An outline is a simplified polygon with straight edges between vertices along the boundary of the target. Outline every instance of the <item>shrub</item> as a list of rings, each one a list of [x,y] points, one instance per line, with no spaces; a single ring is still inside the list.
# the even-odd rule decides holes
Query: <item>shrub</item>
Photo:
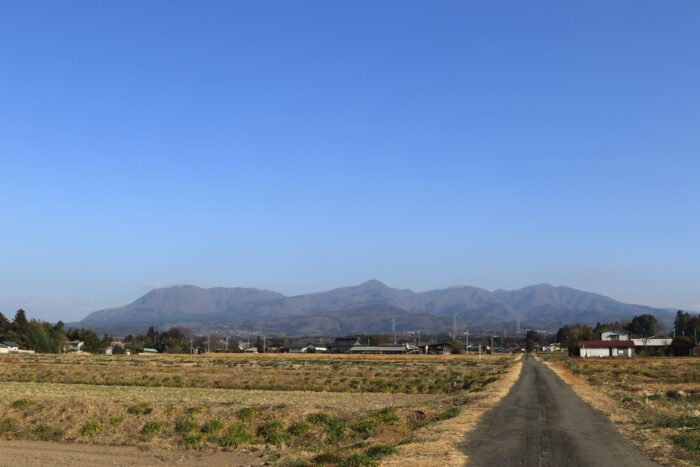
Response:
[[[244,422],[249,422],[259,413],[259,409],[255,407],[244,407],[237,411],[236,415],[238,419]]]
[[[302,436],[307,433],[311,431],[312,427],[309,423],[302,421],[298,421],[289,426],[287,431],[294,436]]]
[[[190,433],[183,436],[181,440],[182,444],[186,447],[194,447],[199,445],[202,441],[202,433]]]
[[[284,431],[284,423],[280,420],[271,420],[258,427],[257,434],[262,437],[267,444],[271,444],[279,446],[289,439],[289,433]]]
[[[381,421],[376,418],[364,418],[355,421],[350,424],[350,429],[366,436],[370,435],[373,431],[381,425]]]
[[[128,414],[139,415],[148,414],[152,412],[153,409],[151,403],[143,402],[132,406],[127,409]]]
[[[156,420],[149,421],[143,426],[142,431],[145,435],[151,436],[155,435],[161,431],[163,424]]]
[[[311,462],[317,465],[331,464],[336,465],[340,464],[344,460],[342,456],[338,453],[334,452],[325,452],[327,453],[322,453],[312,457]]]
[[[389,445],[374,445],[365,450],[365,454],[370,457],[376,459],[397,453],[397,450],[393,447]]]
[[[225,426],[221,421],[215,419],[209,421],[205,423],[201,429],[202,433],[210,435],[215,435],[219,433],[224,430]]]
[[[393,407],[388,407],[379,411],[375,414],[375,418],[381,422],[381,423],[386,424],[400,421],[400,418]]]
[[[378,466],[378,463],[374,461],[370,458],[364,454],[359,453],[355,453],[347,457],[344,461],[339,464],[342,467],[371,467]]]
[[[177,434],[184,435],[194,432],[198,431],[198,424],[194,420],[190,419],[185,419],[177,422],[175,426],[175,431]]]
[[[98,422],[91,421],[86,423],[81,427],[80,432],[81,436],[94,436],[100,433],[102,429],[102,425]]]
[[[116,416],[111,418],[109,423],[112,428],[115,428],[119,426],[123,423],[124,419],[124,417],[122,416]]]
[[[41,423],[34,428],[33,433],[39,437],[39,439],[46,441],[51,439],[53,431],[49,424]]]
[[[189,407],[186,411],[189,415],[197,416],[203,413],[206,409],[205,407],[201,406],[192,406],[194,407]]]
[[[179,407],[170,405],[171,406],[166,407],[165,412],[166,415],[170,417],[177,413],[177,412],[179,409]]]
[[[672,437],[673,442],[682,448],[691,452],[695,454],[700,454],[700,434],[696,431],[692,431],[690,432],[686,432]]]
[[[223,447],[237,447],[241,445],[249,444],[254,439],[254,435],[249,431],[245,423],[241,422],[233,425],[225,435],[219,440],[219,444]]]
[[[0,419],[0,435],[13,430],[16,428],[18,420],[14,417],[5,417],[7,418]]]
[[[329,414],[322,412],[312,413],[307,416],[307,421],[313,424],[328,424],[333,421],[333,417]]]
[[[22,410],[27,408],[37,403],[36,402],[36,401],[26,398],[22,398],[12,402],[11,407],[15,409]]]
[[[450,407],[443,412],[437,415],[435,418],[436,421],[446,420],[452,418],[456,417],[460,412],[461,411],[460,407]]]
[[[334,419],[327,424],[324,431],[327,437],[327,443],[336,443],[341,441],[345,439],[346,429],[346,424],[340,420]]]

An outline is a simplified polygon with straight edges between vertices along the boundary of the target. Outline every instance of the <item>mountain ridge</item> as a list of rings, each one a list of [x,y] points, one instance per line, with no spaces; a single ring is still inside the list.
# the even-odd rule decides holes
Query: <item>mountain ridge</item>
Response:
[[[144,327],[153,326],[160,328],[183,326],[196,330],[222,330],[228,333],[252,331],[255,326],[259,331],[292,335],[305,330],[323,333],[335,329],[339,333],[357,328],[356,315],[362,314],[367,329],[373,329],[377,332],[390,332],[392,328],[379,318],[388,312],[401,311],[401,326],[402,330],[425,328],[441,332],[451,330],[452,314],[459,320],[459,329],[484,330],[515,330],[518,326],[552,330],[573,322],[591,324],[629,319],[634,315],[650,313],[666,322],[671,316],[668,310],[633,304],[627,304],[599,294],[577,290],[570,287],[539,284],[512,290],[497,289],[493,291],[466,285],[416,292],[409,289],[392,288],[380,281],[373,279],[357,285],[335,288],[327,291],[287,296],[271,290],[237,287],[229,288],[221,287],[203,288],[192,285],[180,285],[154,289],[127,305],[95,311],[77,323],[69,323],[108,332],[116,329],[142,332]],[[377,316],[373,317],[367,310],[374,310]],[[287,327],[279,326],[286,321]]]

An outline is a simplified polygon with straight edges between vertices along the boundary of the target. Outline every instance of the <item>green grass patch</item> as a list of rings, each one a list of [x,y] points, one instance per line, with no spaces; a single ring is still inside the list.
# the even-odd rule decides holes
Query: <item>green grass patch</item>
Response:
[[[34,399],[22,398],[16,400],[12,402],[11,407],[18,410],[23,410],[37,403]]]
[[[266,444],[270,444],[280,446],[289,439],[290,435],[284,428],[284,423],[280,420],[273,420],[266,422],[259,427],[257,431],[258,436],[262,437]]]
[[[163,423],[156,420],[151,420],[144,425],[142,429],[142,433],[149,436],[153,436],[157,434],[161,431],[163,427]]]
[[[128,413],[134,415],[139,415],[150,414],[153,409],[151,403],[143,402],[129,407],[127,410]]]
[[[191,415],[196,416],[200,415],[206,411],[206,407],[202,406],[193,406],[186,409],[186,412]]]
[[[397,451],[393,446],[387,445],[378,444],[370,447],[365,450],[365,454],[371,458],[376,459],[387,456],[392,455],[397,453]]]
[[[18,422],[17,418],[13,417],[7,417],[0,420],[0,435],[14,430],[18,426]]]
[[[198,431],[199,426],[198,426],[197,422],[191,419],[183,419],[185,420],[180,420],[176,423],[175,427],[175,431],[177,434],[184,435],[192,433]]]
[[[98,434],[102,431],[102,425],[98,422],[93,421],[85,423],[80,430],[80,435],[85,437],[94,436]]]
[[[254,440],[254,435],[248,429],[247,425],[243,422],[239,422],[230,427],[229,431],[225,435],[220,438],[219,443],[222,447],[233,447],[233,448],[250,443]]]
[[[312,427],[310,423],[302,421],[297,421],[290,425],[287,430],[291,435],[296,436],[302,436],[311,431]]]
[[[202,442],[204,436],[200,433],[190,433],[182,436],[181,441],[182,445],[186,447],[194,447],[199,446]]]
[[[379,465],[378,463],[369,457],[365,454],[359,453],[354,453],[349,456],[342,461],[339,465],[342,467],[374,467]]]
[[[244,407],[235,412],[238,419],[244,422],[251,422],[260,411],[260,409],[256,407]]]
[[[332,422],[334,418],[330,414],[323,412],[316,413],[312,413],[307,416],[307,421],[313,424],[328,424]]]
[[[112,428],[116,428],[122,424],[124,420],[124,416],[119,415],[121,416],[115,416],[111,418],[109,423]]]
[[[225,427],[223,423],[217,419],[213,419],[206,422],[201,429],[202,433],[209,435],[216,435],[223,431]]]

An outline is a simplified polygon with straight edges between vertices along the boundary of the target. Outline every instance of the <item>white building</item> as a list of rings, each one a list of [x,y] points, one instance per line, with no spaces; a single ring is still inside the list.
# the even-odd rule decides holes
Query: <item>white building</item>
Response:
[[[18,344],[13,342],[6,341],[1,343],[0,344],[0,353],[11,353],[19,352],[19,346]]]
[[[579,341],[578,345],[581,357],[634,357],[634,342],[627,340],[601,340],[599,341]]]
[[[609,330],[601,333],[601,339],[604,341],[626,341],[630,339],[630,335],[628,332],[621,330]]]

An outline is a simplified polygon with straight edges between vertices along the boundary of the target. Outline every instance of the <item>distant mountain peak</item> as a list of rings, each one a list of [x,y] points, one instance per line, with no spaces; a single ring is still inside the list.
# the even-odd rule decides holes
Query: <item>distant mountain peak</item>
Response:
[[[388,288],[388,286],[384,283],[378,280],[373,278],[359,285],[361,287],[365,287],[369,286],[376,287],[384,287]]]

